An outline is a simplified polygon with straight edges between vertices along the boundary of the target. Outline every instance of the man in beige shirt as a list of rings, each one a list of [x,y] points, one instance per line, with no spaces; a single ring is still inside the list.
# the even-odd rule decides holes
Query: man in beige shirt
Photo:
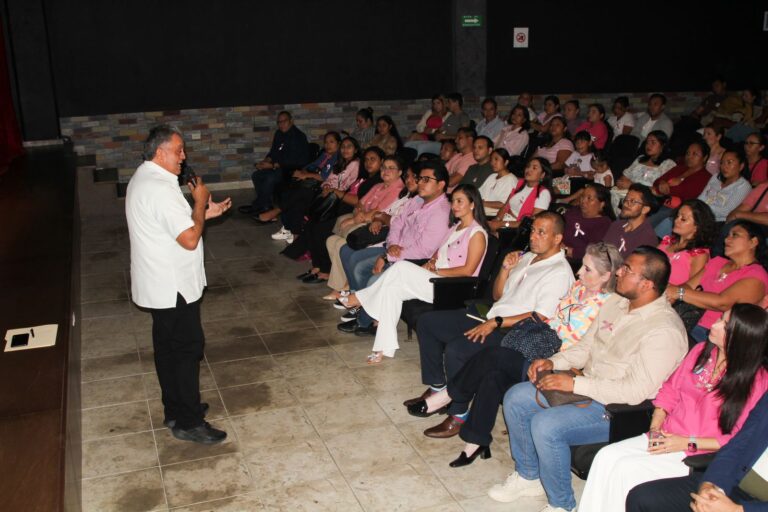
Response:
[[[528,372],[529,381],[512,387],[505,396],[503,410],[509,433],[511,450],[517,470],[509,476],[504,484],[494,486],[488,493],[496,501],[511,502],[521,497],[547,495],[550,511],[572,511],[576,505],[570,478],[570,445],[607,442],[609,433],[609,423],[605,418],[605,404],[614,403],[636,404],[655,396],[661,385],[681,362],[688,349],[686,333],[682,322],[667,301],[664,294],[670,274],[670,265],[666,255],[657,249],[642,245],[629,255],[617,272],[616,295],[608,299],[582,341],[548,359],[533,361]],[[536,389],[557,390],[585,395],[593,400],[584,408],[571,405],[543,408],[535,401]],[[536,380],[538,372],[544,370],[566,370],[572,368],[583,369],[583,375],[552,374]]]

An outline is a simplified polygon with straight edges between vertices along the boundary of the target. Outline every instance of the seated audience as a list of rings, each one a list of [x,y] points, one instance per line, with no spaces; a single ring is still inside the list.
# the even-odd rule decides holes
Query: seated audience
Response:
[[[553,188],[556,194],[561,195],[569,195],[579,190],[584,186],[585,182],[593,176],[594,172],[591,165],[591,161],[593,157],[593,148],[592,137],[585,129],[576,133],[574,137],[573,142],[575,149],[565,161],[564,176],[553,179]]]
[[[387,115],[383,115],[376,118],[376,134],[373,136],[365,147],[376,146],[383,150],[386,155],[394,155],[402,146],[402,141],[396,127],[394,122],[391,117]]]
[[[448,191],[452,190],[452,188],[459,184],[470,166],[476,163],[474,156],[474,141],[476,137],[475,131],[470,128],[461,127],[458,131],[455,141],[457,152],[445,165],[449,173],[449,180]]]
[[[655,212],[658,207],[658,203],[650,190],[646,185],[632,184],[629,189],[622,203],[618,219],[610,225],[605,235],[604,240],[615,245],[623,256],[633,252],[635,248],[644,245],[655,246],[659,243],[648,216]]]
[[[424,200],[418,196],[418,172],[409,167],[405,175],[405,189],[401,192],[401,196],[385,210],[376,214],[368,226],[371,235],[380,235],[384,229],[385,242],[374,242],[361,249],[353,249],[344,244],[339,251],[340,260],[347,280],[348,288],[346,292],[336,290],[327,296],[327,300],[335,300],[351,291],[364,288],[373,274],[373,269],[376,261],[380,255],[385,255],[387,251],[386,242],[400,236],[402,229],[406,224],[397,220],[404,212],[412,212],[420,208]]]
[[[582,171],[581,175],[585,178],[591,180],[596,184],[607,188],[609,198],[608,205],[611,206],[610,197],[610,189],[613,183],[613,175],[609,165],[607,152],[603,150],[596,150],[591,153],[590,164],[590,171],[586,172]],[[569,196],[561,199],[559,202],[579,205],[581,195],[585,189],[581,188]],[[612,218],[616,216],[612,213]]]
[[[409,140],[414,141],[422,141],[429,140],[442,126],[444,120],[448,115],[445,99],[442,94],[435,94],[431,100],[431,109],[427,110],[420,120],[417,124],[416,129],[411,135]]]
[[[658,247],[669,257],[671,266],[670,285],[680,285],[686,283],[693,276],[703,269],[709,258],[709,248],[712,244],[716,229],[714,217],[708,206],[698,199],[691,199],[682,203],[674,212],[674,224],[671,235],[664,236]]]
[[[440,150],[438,155],[441,161],[446,165],[453,157],[457,155],[458,151],[455,140],[446,140],[441,143]],[[424,158],[428,160],[433,158],[426,158],[426,154],[422,154],[420,158]]]
[[[605,121],[605,109],[602,104],[595,103],[589,105],[587,117],[587,120],[578,127],[576,131],[571,133],[577,133],[582,130],[586,130],[591,135],[595,149],[604,149],[609,139],[609,128]]]
[[[637,116],[631,135],[635,136],[641,141],[646,139],[651,132],[656,131],[662,131],[666,134],[667,138],[671,137],[673,130],[673,124],[670,118],[666,115],[664,111],[666,107],[667,99],[663,94],[653,93],[649,98],[646,112]]]
[[[273,136],[272,143],[269,151],[262,161],[255,164],[256,169],[251,176],[257,196],[251,205],[244,205],[237,208],[241,213],[255,215],[272,209],[274,196],[277,190],[288,177],[290,172],[303,166],[310,160],[308,141],[306,135],[294,125],[291,113],[287,111],[281,111],[277,117],[277,124],[278,128]]]
[[[612,203],[615,209],[631,184],[636,183],[651,187],[657,179],[675,166],[675,162],[669,156],[668,136],[662,131],[654,131],[649,134],[643,144],[644,154],[640,156],[624,171],[622,176],[618,178],[616,185],[612,191]]]
[[[720,171],[718,175],[712,176],[699,197],[703,201],[711,208],[717,222],[724,222],[729,214],[745,199],[752,189],[748,180],[742,176],[747,169],[745,158],[741,153],[734,151],[725,151],[720,163]]]
[[[492,141],[496,139],[504,125],[504,121],[497,116],[498,108],[496,100],[492,98],[486,98],[481,105],[482,118],[476,125],[475,129],[478,135],[487,137]]]
[[[548,141],[542,146],[537,149],[534,156],[546,159],[551,165],[553,172],[561,171],[561,175],[565,167],[565,163],[574,150],[573,143],[567,138],[565,120],[561,117],[555,117],[549,121],[548,137]]]
[[[748,135],[744,142],[744,150],[747,162],[750,172],[750,180],[752,185],[755,186],[768,181],[768,158],[765,157],[766,141],[766,137],[758,132],[755,132]]]
[[[610,194],[607,188],[595,183],[590,183],[580,190],[578,207],[570,207],[564,216],[565,222],[565,230],[563,242],[567,257],[573,268],[579,268],[587,246],[605,239],[605,235],[615,217],[610,204]]]
[[[522,220],[527,217],[532,217],[538,213],[548,209],[553,196],[550,190],[551,176],[552,171],[548,161],[538,157],[533,157],[528,162],[525,168],[523,179],[519,181],[502,207],[498,212],[495,218],[488,222],[491,229],[495,232],[502,228],[518,228]]]
[[[479,190],[483,203],[485,215],[491,218],[495,217],[498,212],[504,205],[518,181],[517,177],[513,175],[508,167],[509,163],[509,155],[505,148],[495,148],[491,154],[490,159],[490,165],[493,173],[487,177],[480,187]]]
[[[453,400],[465,404],[472,403],[468,417],[461,427],[459,435],[467,444],[457,459],[450,463],[450,467],[461,467],[472,463],[478,454],[484,458],[490,457],[491,434],[501,401],[509,387],[526,379],[526,370],[532,360],[550,356],[578,343],[586,333],[602,305],[615,289],[615,272],[623,261],[615,247],[601,243],[588,246],[583,264],[578,273],[579,278],[560,301],[554,315],[548,318],[538,314],[512,327],[500,346],[485,348],[471,358],[448,383],[446,388],[408,407],[410,413],[419,416],[429,415],[448,405]],[[519,327],[530,322],[538,323],[548,334],[538,333],[534,335],[535,340],[528,340],[530,331]],[[546,337],[551,347],[539,340]]]
[[[375,130],[373,115],[373,109],[368,106],[357,111],[356,116],[356,125],[354,130],[352,131],[351,136],[357,140],[362,147],[367,147],[374,136]]]
[[[567,131],[571,136],[584,128],[580,127],[587,121],[582,117],[580,115],[580,103],[578,99],[573,99],[565,102],[563,106],[563,117],[566,122]]]
[[[447,115],[443,117],[443,122],[439,129],[435,131],[430,138],[435,140],[425,141],[411,140],[405,145],[417,150],[418,155],[425,153],[435,154],[439,153],[440,148],[440,144],[443,140],[456,138],[461,127],[469,127],[471,123],[469,116],[462,110],[463,106],[463,97],[460,93],[454,92],[445,96],[446,101]]]
[[[470,184],[478,188],[484,183],[486,179],[494,173],[490,162],[491,156],[494,146],[490,138],[483,135],[479,135],[474,139],[472,153],[475,163],[469,166],[460,181],[459,184]],[[452,192],[452,188],[448,191]]]
[[[320,184],[327,179],[338,160],[341,138],[338,132],[327,132],[323,138],[323,150],[317,158],[303,169],[293,171],[291,175],[292,180],[280,195],[278,201],[279,206],[253,216],[254,220],[261,224],[267,224],[276,220],[279,215],[286,231],[296,234],[300,232],[305,208],[309,203],[319,192]],[[296,216],[286,216],[283,212],[296,212]]]
[[[720,161],[725,150],[725,148],[721,145],[721,141],[724,135],[724,129],[711,126],[704,127],[703,133],[703,137],[709,148],[709,158],[707,159],[706,168],[712,176],[719,173]]]
[[[702,122],[702,118],[711,121],[711,117],[714,113],[732,94],[728,93],[726,80],[718,75],[711,84],[711,94],[707,95],[690,115],[690,117],[705,124],[709,122]]]
[[[623,510],[628,492],[636,485],[662,478],[682,477],[689,473],[689,468],[682,461],[688,455],[719,450],[741,429],[751,411],[768,389],[768,371],[763,367],[768,337],[768,316],[764,310],[751,304],[736,304],[713,325],[706,343],[700,343],[691,350],[677,369],[664,383],[653,402],[655,407],[648,435],[644,434],[605,446],[597,454],[590,468],[589,475],[578,509],[595,512]]]
[[[742,109],[737,115],[735,119],[723,124],[730,124],[726,132],[726,137],[734,143],[739,143],[744,141],[749,134],[754,133],[759,133],[759,130],[764,127],[766,114],[767,110],[761,104],[761,92],[755,88],[743,90],[741,95],[742,103]]]
[[[672,230],[672,220],[670,216],[673,210],[684,201],[695,199],[700,195],[712,176],[705,167],[705,163],[708,158],[709,146],[700,139],[691,143],[687,149],[684,162],[675,166],[655,180],[652,187],[652,193],[665,202],[650,219],[660,237],[666,236]]]
[[[472,185],[459,185],[451,195],[451,211],[450,222],[452,226],[446,237],[427,263],[421,266],[407,261],[399,261],[385,271],[373,285],[341,298],[341,302],[350,308],[362,306],[368,315],[378,321],[373,350],[367,359],[368,364],[379,364],[385,356],[392,358],[399,347],[397,336],[397,324],[400,318],[403,300],[417,299],[431,303],[433,299],[433,286],[429,279],[436,277],[454,277],[477,276],[486,252],[488,235],[482,210],[482,201],[476,188]]]
[[[536,111],[533,107],[533,97],[530,92],[524,91],[519,94],[517,104],[523,106],[528,112],[528,119],[531,120],[536,119],[537,115]]]
[[[549,319],[554,316],[560,297],[565,295],[573,282],[573,274],[560,247],[564,226],[562,217],[553,212],[541,212],[534,219],[530,239],[530,252],[522,254],[517,251],[507,254],[493,285],[493,297],[496,302],[484,315],[473,305],[466,311],[431,311],[420,316],[417,327],[421,362],[422,382],[429,387],[421,396],[404,402],[406,406],[419,402],[434,392],[441,391],[471,357],[484,348],[499,345],[507,329],[536,312]],[[467,411],[467,404],[454,401],[448,409],[449,416],[442,423],[425,431],[425,436],[442,438],[458,434],[464,419],[460,416]]]
[[[670,285],[666,290],[670,302],[680,301],[702,309],[703,313],[699,321],[689,334],[697,342],[706,340],[709,330],[722,313],[732,308],[735,303],[743,303],[760,304],[768,291],[768,274],[762,264],[765,253],[765,239],[758,225],[747,221],[739,220],[734,222],[725,241],[725,257],[718,256],[711,258],[699,272],[691,277],[686,283],[679,285]]]
[[[675,512],[691,510],[695,512],[709,511],[713,512],[730,511],[764,511],[768,506],[768,496],[766,492],[765,462],[768,455],[768,393],[766,393],[754,407],[739,432],[722,448],[718,451],[704,473],[694,472],[685,477],[655,480],[637,486],[629,492],[626,502],[626,512]]]
[[[392,219],[385,252],[377,256],[371,271],[378,279],[385,268],[401,260],[424,263],[432,257],[447,235],[450,228],[448,220],[451,207],[445,192],[448,180],[448,172],[439,161],[424,162],[418,177],[418,200],[411,201],[405,206],[401,214]],[[375,334],[376,330],[372,318],[359,308],[352,308],[349,313],[352,317],[337,326],[340,331],[363,335]],[[354,285],[352,274],[357,271],[344,267],[352,289],[359,290],[374,283],[369,279],[364,283],[361,277],[354,277]]]
[[[633,114],[628,111],[629,105],[629,100],[625,95],[615,98],[612,109],[612,115],[608,117],[607,122],[613,131],[613,140],[620,135],[630,135],[635,125],[635,118]]]
[[[516,471],[509,475],[503,484],[493,486],[488,494],[494,500],[509,503],[524,497],[546,496],[550,509],[574,510],[576,503],[571,483],[570,462],[570,446],[608,441],[610,424],[605,418],[605,404],[617,403],[636,404],[654,397],[661,385],[682,361],[687,351],[685,331],[680,319],[665,299],[664,292],[670,271],[668,258],[656,248],[641,247],[627,257],[617,271],[616,294],[604,302],[590,328],[580,342],[546,359],[535,360],[527,370],[530,381],[515,385],[505,394],[503,406]],[[538,392],[552,390],[589,397],[582,407],[567,405],[544,408],[537,403]],[[575,376],[571,373],[544,374],[548,370],[567,370],[582,369]],[[543,396],[539,399],[546,405],[548,400]]]
[[[494,142],[494,147],[503,147],[508,152],[510,156],[521,155],[527,148],[530,141],[528,131],[530,128],[530,119],[527,108],[517,104],[511,111],[505,125],[501,130]]]
[[[543,111],[536,115],[535,118],[531,118],[531,128],[541,135],[548,133],[549,129],[549,124],[551,120],[557,117],[562,117],[562,113],[560,111],[560,102],[558,97],[553,95],[545,97]]]
[[[352,231],[367,225],[384,212],[399,198],[404,187],[402,178],[403,166],[401,159],[396,156],[387,156],[382,161],[379,173],[382,181],[371,188],[358,203],[351,214],[340,216],[334,229],[334,234],[328,237],[326,241],[326,247],[331,261],[331,265],[327,285],[335,290],[341,290],[348,284],[340,258],[341,247],[346,244],[346,236]],[[368,171],[368,165],[366,161],[366,168]],[[333,299],[339,298],[333,295]]]

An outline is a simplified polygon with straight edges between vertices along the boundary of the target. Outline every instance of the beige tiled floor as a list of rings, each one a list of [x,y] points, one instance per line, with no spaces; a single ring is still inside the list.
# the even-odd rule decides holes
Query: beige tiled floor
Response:
[[[128,241],[124,218],[88,218],[82,224],[82,349],[83,503],[85,511],[147,511],[151,510],[216,511],[427,511],[540,510],[543,500],[523,500],[512,506],[494,502],[485,495],[489,486],[502,480],[513,468],[501,416],[494,432],[493,458],[457,470],[447,466],[463,447],[460,439],[434,440],[421,433],[440,419],[418,419],[407,415],[401,401],[421,392],[417,342],[407,342],[403,329],[398,357],[373,368],[364,363],[373,341],[337,332],[338,312],[319,298],[329,290],[321,285],[305,285],[292,278],[308,266],[277,255],[283,244],[268,237],[277,227],[259,227],[236,212],[208,226],[205,242],[209,287],[201,309],[207,342],[206,357],[201,366],[202,399],[211,405],[207,419],[230,434],[225,443],[208,447],[177,441],[162,425],[162,406],[152,360],[151,319],[129,302]],[[573,480],[579,494],[584,482]]]

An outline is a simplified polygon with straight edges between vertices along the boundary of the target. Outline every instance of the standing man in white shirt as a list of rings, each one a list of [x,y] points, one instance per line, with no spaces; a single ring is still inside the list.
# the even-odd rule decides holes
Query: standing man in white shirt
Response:
[[[205,220],[220,216],[232,206],[229,198],[219,203],[213,202],[207,189],[200,178],[195,178],[188,184],[195,204],[192,209],[178,186],[178,179],[185,156],[183,136],[179,130],[169,125],[153,127],[144,145],[144,162],[138,167],[127,188],[126,213],[131,245],[131,298],[137,306],[149,309],[153,319],[153,344],[155,365],[161,389],[165,416],[164,425],[170,428],[175,438],[206,444],[222,442],[228,434],[211,426],[203,420],[208,404],[201,404],[199,389],[199,365],[203,355],[204,337],[200,319],[200,301],[206,282],[204,267],[202,237]]]

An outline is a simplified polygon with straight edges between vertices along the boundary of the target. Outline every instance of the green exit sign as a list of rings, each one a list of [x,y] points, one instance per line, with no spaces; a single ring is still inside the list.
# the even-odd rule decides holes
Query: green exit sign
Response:
[[[481,27],[482,25],[483,17],[480,15],[462,15],[462,27]]]

